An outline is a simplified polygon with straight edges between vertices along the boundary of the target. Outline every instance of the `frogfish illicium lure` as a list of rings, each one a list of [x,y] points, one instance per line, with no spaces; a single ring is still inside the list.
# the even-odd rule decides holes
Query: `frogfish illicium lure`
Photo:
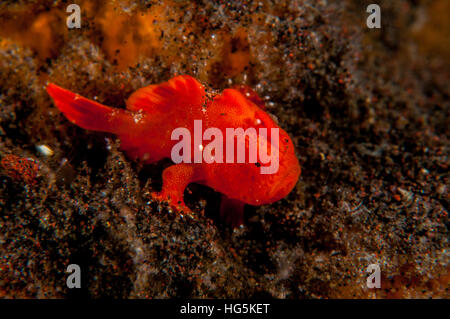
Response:
[[[226,89],[220,94],[210,92],[192,76],[175,76],[167,82],[142,88],[132,94],[126,102],[126,109],[112,108],[86,98],[53,84],[48,84],[46,89],[56,105],[69,121],[85,129],[113,133],[121,139],[121,148],[132,160],[139,160],[146,164],[153,163],[165,158],[172,158],[174,147],[181,142],[173,137],[177,129],[195,134],[196,125],[200,124],[205,133],[212,127],[218,136],[222,133],[221,150],[228,150],[228,158],[221,158],[213,152],[208,155],[218,158],[208,161],[198,160],[196,152],[207,149],[205,137],[199,142],[194,140],[183,151],[182,157],[187,160],[181,162],[177,161],[163,171],[163,186],[161,192],[152,194],[159,200],[167,201],[177,210],[192,214],[189,208],[184,204],[183,195],[185,188],[191,183],[198,183],[212,188],[216,191],[222,193],[221,214],[225,220],[235,226],[243,224],[243,204],[257,205],[270,204],[287,196],[297,183],[301,170],[291,139],[264,110],[264,104],[251,89],[244,87]],[[239,145],[249,152],[256,149],[261,150],[263,145],[268,151],[273,150],[276,143],[277,159],[276,171],[264,174],[260,170],[272,164],[262,160],[259,152],[253,161],[242,161],[237,159]],[[245,136],[240,140],[242,145],[234,144],[232,153],[226,144],[231,142],[225,138],[229,129],[241,128]],[[253,139],[251,134],[245,135],[249,128],[257,132],[268,132],[264,135],[258,134]],[[274,143],[274,132],[275,128],[277,133],[277,139]]]

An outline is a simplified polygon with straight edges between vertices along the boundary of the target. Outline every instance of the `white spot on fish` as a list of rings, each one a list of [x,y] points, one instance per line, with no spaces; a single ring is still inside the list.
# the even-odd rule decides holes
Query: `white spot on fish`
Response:
[[[135,113],[133,116],[134,121],[136,124],[140,122],[141,121],[143,117],[143,113],[141,112],[137,112],[139,113]]]

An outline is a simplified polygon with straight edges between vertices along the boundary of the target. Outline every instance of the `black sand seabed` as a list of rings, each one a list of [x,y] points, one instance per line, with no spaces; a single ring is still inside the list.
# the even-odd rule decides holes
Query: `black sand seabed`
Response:
[[[0,202],[0,297],[65,298],[75,294],[92,297],[155,298],[185,297],[366,298],[448,298],[449,116],[449,24],[445,17],[447,1],[378,1],[382,9],[382,29],[370,30],[365,25],[367,1],[302,1],[213,4],[149,3],[134,5],[118,0],[119,8],[137,17],[124,31],[114,29],[124,16],[105,28],[105,20],[116,12],[99,4],[83,7],[88,13],[80,30],[66,30],[64,7],[43,0],[40,6],[11,2],[0,5]],[[286,198],[269,206],[247,207],[245,228],[233,230],[221,222],[218,213],[220,195],[205,187],[191,185],[185,195],[187,205],[199,214],[193,218],[183,217],[152,199],[150,192],[161,188],[161,171],[169,162],[146,166],[130,161],[119,149],[120,141],[113,136],[85,131],[69,123],[52,104],[43,87],[48,80],[108,105],[122,107],[129,94],[144,85],[162,82],[178,74],[189,74],[218,90],[241,83],[251,86],[265,99],[268,110],[293,139],[303,172],[296,187]],[[66,287],[66,268],[70,264],[79,264],[82,270],[82,289],[75,292]],[[382,273],[382,289],[366,288],[367,266],[379,263]],[[157,36],[144,28],[139,14],[153,9]],[[12,12],[29,12],[29,18],[17,23]],[[38,146],[47,145],[55,154],[46,157]],[[144,43],[148,36],[155,41],[150,45]],[[124,44],[120,37],[133,41]]]

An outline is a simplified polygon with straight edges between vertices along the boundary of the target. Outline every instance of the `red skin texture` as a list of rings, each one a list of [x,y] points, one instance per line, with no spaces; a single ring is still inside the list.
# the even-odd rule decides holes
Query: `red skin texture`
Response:
[[[172,131],[180,127],[188,128],[191,133],[192,163],[174,164],[164,170],[162,191],[154,195],[157,199],[167,201],[176,209],[192,213],[184,204],[183,193],[188,184],[195,183],[206,185],[223,194],[221,216],[235,227],[243,223],[243,210],[244,204],[258,205],[269,204],[279,200],[284,197],[294,188],[301,173],[300,165],[294,151],[293,143],[286,132],[277,126],[270,116],[253,102],[262,101],[250,88],[225,89],[221,94],[207,93],[203,85],[190,76],[177,76],[168,81],[158,85],[152,85],[139,89],[130,96],[126,103],[127,109],[110,108],[94,101],[87,99],[53,84],[47,85],[47,92],[53,99],[56,105],[72,123],[89,130],[108,132],[116,134],[121,139],[121,147],[131,159],[140,160],[147,164],[156,162],[164,158],[170,158],[172,147],[180,141],[171,140]],[[273,174],[261,174],[260,167],[252,163],[239,163],[235,159],[234,163],[193,163],[194,137],[194,120],[202,120],[202,133],[209,127],[219,128],[223,135],[223,149],[225,154],[225,128],[261,128],[279,128],[279,170]],[[211,141],[203,141],[205,147]]]

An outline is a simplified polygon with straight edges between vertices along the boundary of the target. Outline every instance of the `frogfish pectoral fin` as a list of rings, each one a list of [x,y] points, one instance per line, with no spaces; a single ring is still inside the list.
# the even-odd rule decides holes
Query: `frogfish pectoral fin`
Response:
[[[160,201],[168,201],[172,207],[189,214],[193,215],[192,211],[185,205],[184,200],[183,194],[186,187],[191,183],[198,181],[200,177],[196,172],[195,168],[193,165],[181,163],[182,164],[178,164],[170,166],[163,171],[163,185],[162,189],[160,193],[153,193],[152,196],[156,199]]]

